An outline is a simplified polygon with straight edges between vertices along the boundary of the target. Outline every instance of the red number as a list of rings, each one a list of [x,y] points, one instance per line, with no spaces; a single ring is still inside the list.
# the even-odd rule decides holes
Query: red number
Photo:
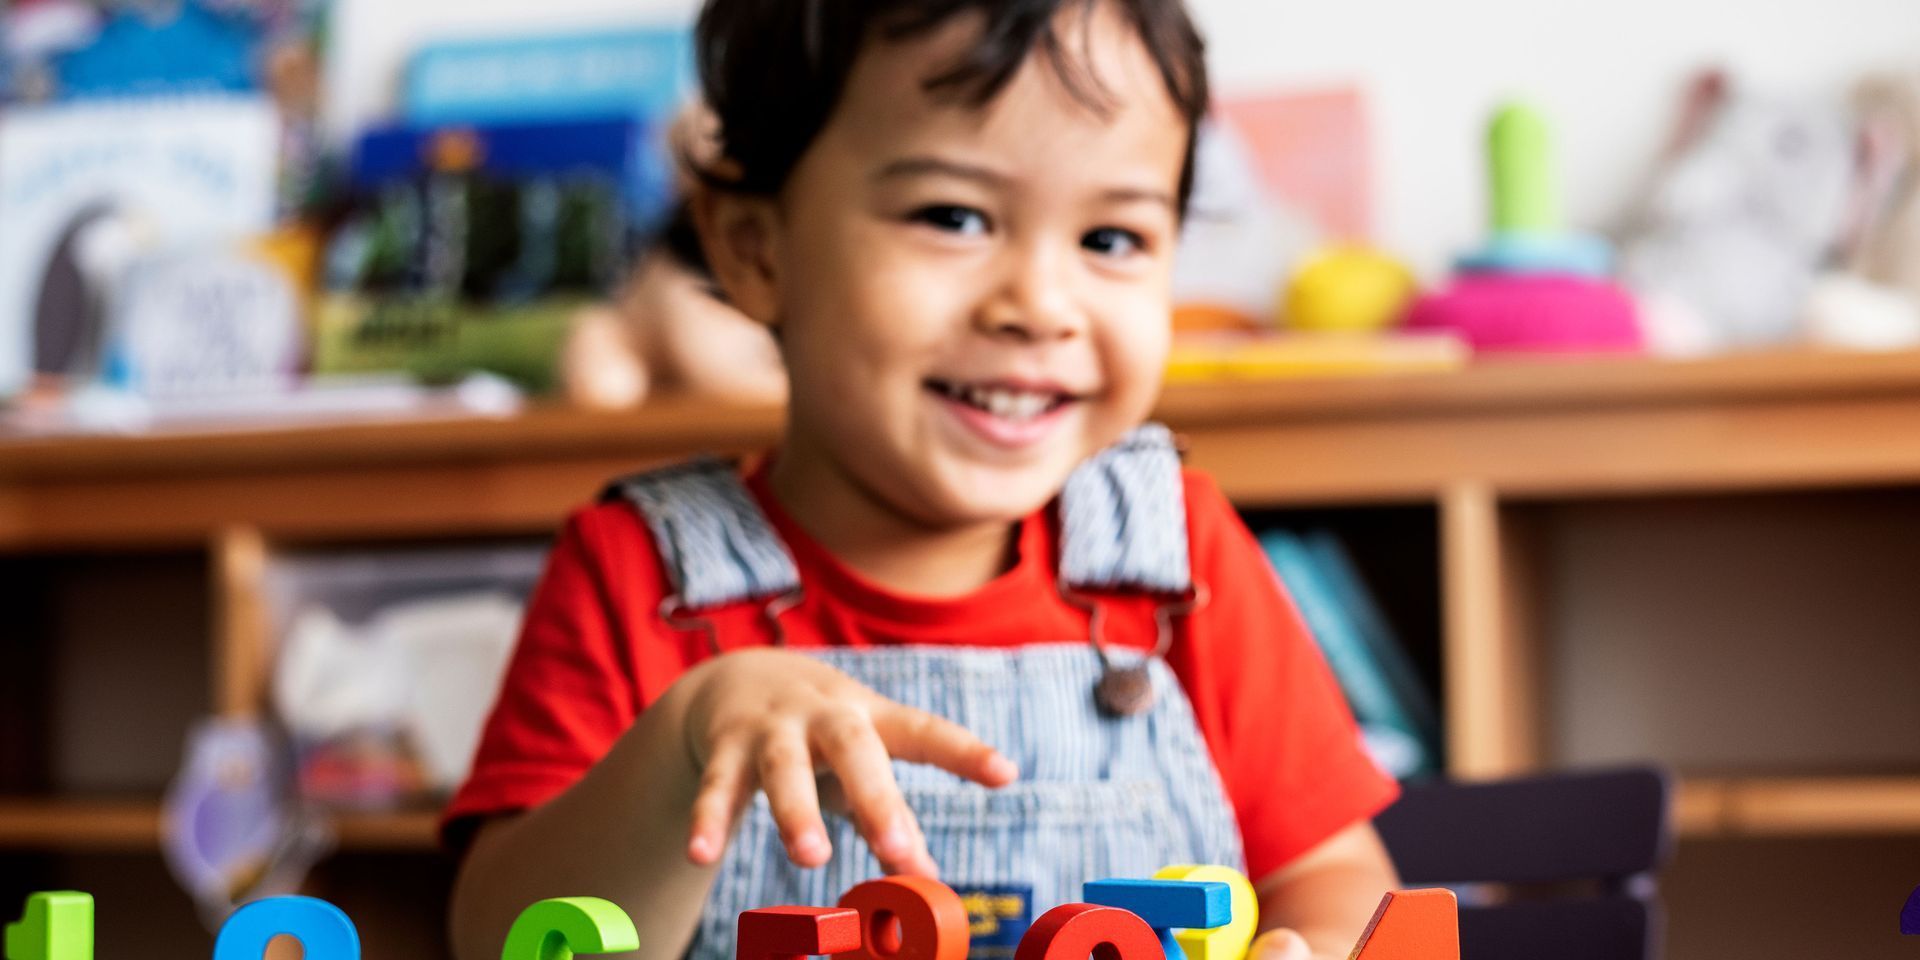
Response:
[[[737,960],[799,960],[808,956],[840,953],[859,948],[861,940],[860,913],[852,909],[781,906],[745,911],[738,916],[736,951]]]

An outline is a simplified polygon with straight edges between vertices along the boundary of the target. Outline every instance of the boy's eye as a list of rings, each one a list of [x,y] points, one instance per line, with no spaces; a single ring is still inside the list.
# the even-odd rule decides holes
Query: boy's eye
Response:
[[[985,216],[980,210],[956,205],[935,205],[922,208],[914,212],[910,218],[916,222],[923,223],[941,230],[967,236],[976,236],[985,234],[989,225]]]
[[[1088,232],[1082,239],[1082,246],[1086,249],[1104,256],[1121,257],[1143,252],[1145,245],[1144,239],[1135,232],[1119,228],[1103,227]]]

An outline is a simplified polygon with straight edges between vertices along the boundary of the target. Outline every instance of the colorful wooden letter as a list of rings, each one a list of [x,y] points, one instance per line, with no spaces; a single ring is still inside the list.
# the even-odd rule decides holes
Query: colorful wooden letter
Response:
[[[503,960],[571,960],[575,953],[595,954],[631,951],[639,947],[637,932],[628,914],[617,905],[604,899],[589,897],[544,899],[527,907],[517,918],[505,938],[502,954]]]
[[[358,960],[360,953],[359,937],[352,921],[336,907],[322,900],[300,896],[282,896],[258,900],[243,906],[229,917],[216,938],[211,960],[261,960],[270,941],[280,934],[291,935],[302,943],[304,960]]]
[[[1085,960],[1091,955],[1107,960],[1161,960],[1164,954],[1158,937],[1146,921],[1126,910],[1085,903],[1075,903],[1054,907],[1034,922],[1016,948],[1014,960]]]
[[[1120,878],[1086,882],[1083,886],[1083,899],[1090,903],[1128,910],[1143,919],[1155,932],[1167,957],[1177,960],[1183,951],[1174,934],[1175,929],[1203,929],[1223,926],[1231,920],[1231,892],[1226,882]]]
[[[1389,892],[1385,895],[1351,955],[1351,960],[1460,960],[1457,899],[1451,890],[1435,888]]]
[[[1243,960],[1256,933],[1259,916],[1258,898],[1248,878],[1233,868],[1216,865],[1176,865],[1163,868],[1154,874],[1154,879],[1221,882],[1229,886],[1231,919],[1225,924],[1208,929],[1187,929],[1176,931],[1175,937],[1185,954],[1186,960]]]
[[[955,891],[935,879],[913,876],[894,876],[862,883],[848,890],[837,902],[840,907],[858,910],[864,935],[862,944],[853,950],[835,955],[837,960],[965,960],[970,946],[969,915]]]
[[[798,960],[807,956],[846,953],[861,947],[861,913],[856,909],[779,906],[751,910],[740,913],[737,926],[736,960]]]
[[[1901,934],[1912,936],[1920,936],[1920,887],[1917,888],[1910,894],[1903,908],[1901,915]],[[12,955],[9,953],[10,960]]]
[[[94,952],[94,900],[89,894],[69,891],[33,893],[28,898],[20,921],[6,925],[4,935],[4,960],[92,960]]]

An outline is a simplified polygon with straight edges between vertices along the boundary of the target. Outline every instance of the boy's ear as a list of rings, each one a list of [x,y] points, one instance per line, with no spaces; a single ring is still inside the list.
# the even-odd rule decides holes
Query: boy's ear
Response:
[[[776,201],[772,198],[738,193],[704,186],[690,197],[690,208],[708,265],[730,304],[757,322],[770,327],[776,324],[778,216]]]

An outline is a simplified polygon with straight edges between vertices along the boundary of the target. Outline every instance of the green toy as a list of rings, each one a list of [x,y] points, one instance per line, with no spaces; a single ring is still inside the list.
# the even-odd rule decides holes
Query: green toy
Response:
[[[4,960],[92,960],[94,953],[94,901],[90,894],[71,891],[33,893],[28,897],[22,919],[6,926],[4,936]]]
[[[617,905],[604,899],[589,897],[543,899],[526,908],[510,928],[503,947],[502,960],[570,960],[577,953],[594,954],[627,952],[639,947],[637,932],[629,916]]]

